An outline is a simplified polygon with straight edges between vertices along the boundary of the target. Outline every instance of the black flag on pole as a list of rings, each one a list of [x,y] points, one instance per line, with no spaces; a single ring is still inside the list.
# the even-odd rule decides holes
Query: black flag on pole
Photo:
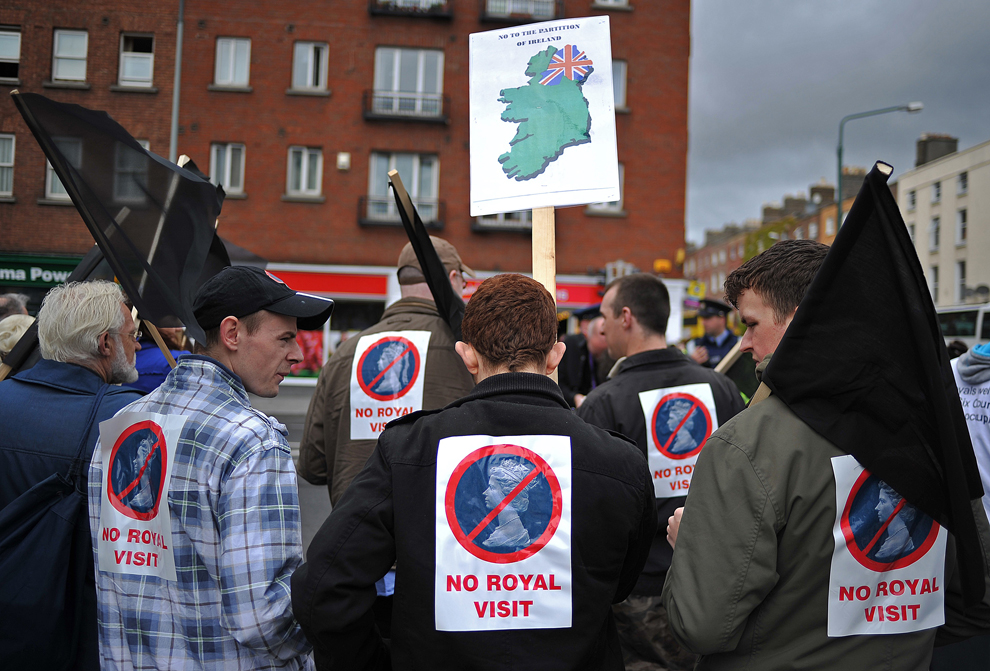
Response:
[[[201,342],[206,338],[192,313],[192,302],[215,237],[215,222],[222,206],[223,191],[191,171],[179,167],[145,149],[105,112],[90,110],[77,105],[59,103],[36,94],[13,94],[15,103],[120,282],[141,315],[153,323],[182,322],[190,336]]]
[[[829,252],[764,373],[763,381],[805,423],[857,461],[913,504],[954,534],[966,603],[977,602],[984,594],[984,558],[970,502],[983,496],[980,475],[930,293],[912,241],[886,182],[893,168],[879,161],[869,174]]]

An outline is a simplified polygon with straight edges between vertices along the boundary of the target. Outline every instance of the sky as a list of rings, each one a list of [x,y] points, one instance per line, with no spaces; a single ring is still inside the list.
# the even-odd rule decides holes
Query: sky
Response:
[[[922,133],[944,133],[958,138],[960,151],[990,140],[990,3],[985,0],[746,0],[693,0],[689,101],[689,143],[686,223],[688,240],[702,244],[705,230],[761,216],[763,203],[780,202],[785,194],[807,194],[808,187],[824,178],[831,184],[836,183],[838,126],[845,115],[918,101],[925,105],[921,113],[898,112],[849,121],[844,130],[843,165],[870,168],[878,158],[895,166],[891,180],[914,168],[915,143]]]

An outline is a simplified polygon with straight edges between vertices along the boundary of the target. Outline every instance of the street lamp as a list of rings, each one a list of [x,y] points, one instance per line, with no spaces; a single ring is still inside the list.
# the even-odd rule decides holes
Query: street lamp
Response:
[[[922,111],[923,107],[923,103],[919,102],[912,102],[910,103],[894,106],[858,113],[848,115],[842,118],[839,125],[839,135],[837,152],[838,162],[838,173],[836,199],[837,203],[836,229],[841,226],[842,220],[842,168],[843,134],[845,122],[855,119],[900,111],[905,111],[909,113],[914,113]]]

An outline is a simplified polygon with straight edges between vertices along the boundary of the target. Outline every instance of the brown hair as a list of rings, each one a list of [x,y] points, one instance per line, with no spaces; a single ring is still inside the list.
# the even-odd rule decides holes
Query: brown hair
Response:
[[[549,353],[557,341],[557,318],[555,302],[549,292],[536,281],[518,274],[501,274],[485,280],[471,297],[466,309],[462,324],[462,339],[474,347],[477,353],[494,367],[506,366],[509,371],[517,371],[532,364],[543,366]]]
[[[811,240],[783,240],[751,259],[729,274],[724,286],[727,299],[735,306],[743,290],[749,289],[759,294],[764,303],[773,310],[776,322],[781,323],[797,308],[827,255],[829,246]]]
[[[220,326],[205,331],[206,339],[204,343],[196,343],[192,351],[197,354],[206,354],[220,343]],[[265,310],[260,310],[245,316],[238,319],[249,334],[253,334],[259,329],[262,323],[262,314]]]
[[[654,334],[663,335],[666,331],[670,313],[670,305],[669,292],[661,280],[651,275],[640,273],[617,278],[607,285],[603,294],[616,287],[616,292],[612,303],[613,317],[618,317],[624,307],[628,307],[640,326],[645,330]]]

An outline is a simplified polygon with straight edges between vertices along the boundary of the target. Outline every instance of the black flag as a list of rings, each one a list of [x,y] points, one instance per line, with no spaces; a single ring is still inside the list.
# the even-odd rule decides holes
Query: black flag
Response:
[[[799,418],[951,532],[958,543],[958,560],[967,603],[973,603],[984,596],[984,558],[970,501],[983,495],[980,475],[930,293],[913,243],[886,182],[893,168],[879,161],[869,174],[829,252],[764,373],[763,381]]]
[[[173,323],[176,319],[185,325],[190,336],[201,342],[206,338],[193,315],[191,305],[215,236],[215,223],[223,201],[223,191],[192,171],[179,167],[145,149],[105,112],[90,110],[76,105],[59,103],[36,94],[13,94],[14,101],[120,282],[141,315],[153,323]]]
[[[464,316],[465,306],[463,299],[455,294],[449,280],[446,269],[435,249],[429,235],[414,206],[410,203],[414,218],[412,222],[407,215],[398,191],[393,187],[393,192],[398,210],[405,230],[422,269],[440,315],[449,326],[456,341],[461,339],[461,324]]]

